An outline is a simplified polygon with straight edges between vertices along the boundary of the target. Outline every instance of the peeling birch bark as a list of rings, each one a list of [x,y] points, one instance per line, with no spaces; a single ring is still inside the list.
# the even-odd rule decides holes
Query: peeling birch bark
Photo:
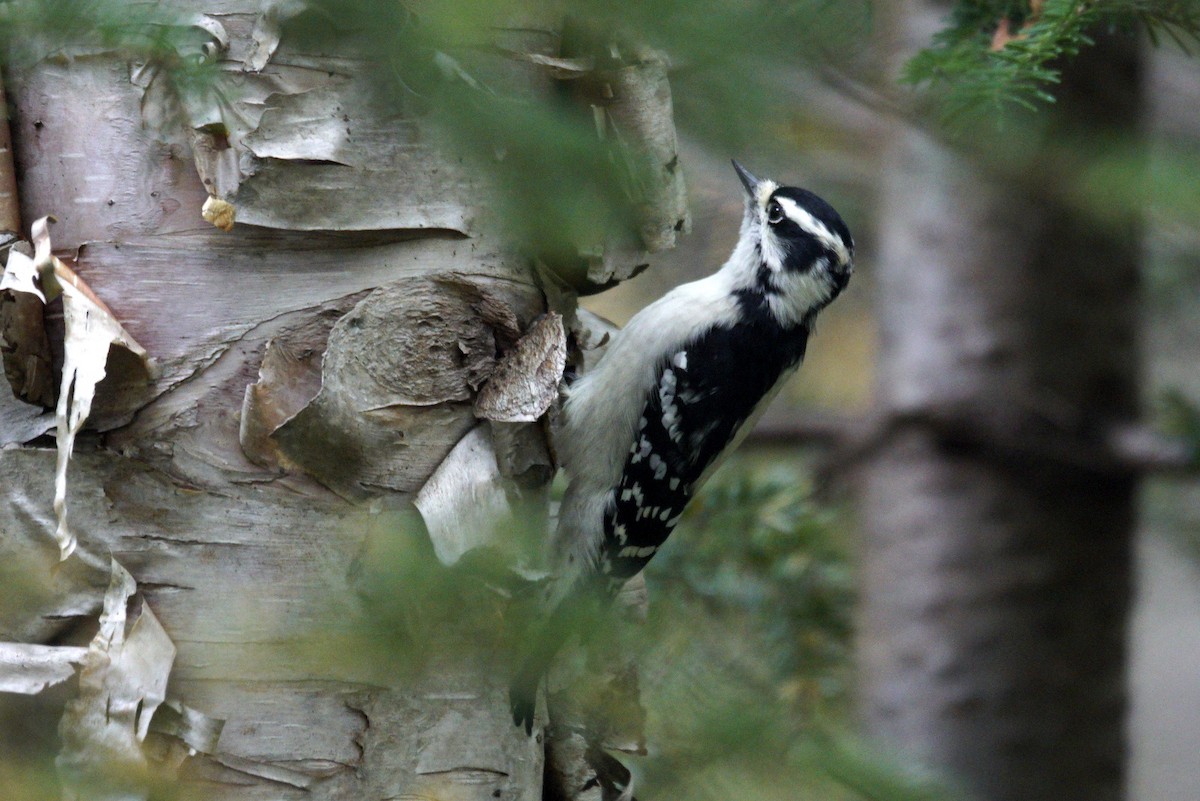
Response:
[[[267,65],[280,43],[283,23],[305,10],[305,3],[301,0],[265,0],[260,4],[261,10],[256,19],[251,36],[252,44],[249,52],[245,57],[245,66],[252,71],[260,71]]]
[[[447,566],[455,564],[468,552],[495,542],[497,535],[497,527],[512,519],[513,511],[485,425],[474,428],[462,438],[421,489],[414,502],[426,525],[438,559]]]
[[[68,703],[60,726],[64,746],[56,762],[66,799],[117,801],[148,798],[150,779],[150,766],[140,745],[147,732],[155,710],[163,700],[176,650],[155,616],[144,603],[134,620],[127,620],[126,606],[136,590],[136,581],[113,559],[111,581],[105,597],[99,631],[83,657],[79,696]]]
[[[3,353],[5,375],[15,397],[32,406],[51,407],[55,405],[52,354],[48,337],[45,330],[44,305],[33,293],[6,291],[0,297],[0,349]]]
[[[548,480],[553,474],[540,428],[521,425],[520,430],[529,432],[528,454],[511,445],[515,436],[497,437],[495,427],[480,424],[462,438],[417,494],[414,504],[422,517],[439,560],[446,566],[453,565],[471,551],[486,549],[505,556],[495,560],[522,571],[526,578],[535,579],[544,577],[541,566],[528,551],[531,545],[540,544],[549,532]],[[535,467],[547,468],[531,475]]]
[[[549,427],[540,422],[528,423],[508,423],[494,422],[489,426],[492,437],[492,444],[498,468],[501,475],[516,482],[519,487],[547,487],[556,469],[556,463],[550,450],[547,433]]]
[[[0,692],[17,693],[31,695],[38,694],[48,687],[62,682],[74,675],[75,667],[82,662],[87,652],[86,648],[67,646],[52,646],[24,643],[0,643]]]
[[[668,61],[664,53],[644,49],[637,52],[632,63],[617,70],[612,77],[614,100],[607,110],[618,141],[625,145],[633,162],[631,172],[639,180],[635,188],[641,239],[645,249],[652,253],[674,247],[677,233],[689,231],[691,223],[686,201],[686,189],[679,158],[670,87],[667,75]]]
[[[485,185],[427,142],[413,111],[393,108],[374,97],[365,76],[373,66],[361,59],[295,51],[278,33],[279,14],[295,14],[295,9],[272,4],[258,20],[251,52],[245,53],[246,42],[229,42],[224,26],[210,17],[208,49],[179,55],[216,61],[222,76],[205,95],[180,101],[159,69],[147,65],[134,72],[132,82],[144,90],[140,109],[151,130],[169,144],[187,143],[208,195],[227,205],[240,223],[287,230],[346,231],[428,229],[468,233],[487,193]],[[401,197],[394,194],[396,185],[407,188]],[[184,131],[177,128],[175,120],[184,120]]]
[[[583,268],[561,261],[553,265],[556,275],[579,293],[595,293],[619,281],[634,277],[648,266],[648,255],[673,247],[678,233],[690,231],[691,224],[675,129],[666,55],[654,50],[634,47],[617,66],[597,67],[591,56],[562,59],[524,57],[560,80],[577,82],[579,99],[591,106],[598,140],[611,150],[613,160],[623,165],[626,193],[633,208],[634,230],[611,230],[598,241],[580,244]],[[621,50],[614,43],[606,55],[610,59]]]
[[[111,730],[114,759],[142,772],[147,760],[180,769],[180,799],[500,798],[524,801],[540,799],[544,744],[512,726],[507,703],[507,667],[492,630],[507,598],[485,581],[470,582],[467,590],[491,618],[435,621],[448,650],[418,678],[366,657],[379,642],[354,641],[374,612],[362,575],[393,566],[381,554],[407,530],[412,499],[436,471],[454,472],[458,449],[480,448],[441,492],[451,500],[463,485],[512,503],[533,501],[532,529],[545,529],[545,487],[555,468],[545,432],[564,366],[567,329],[594,348],[603,341],[566,291],[563,322],[546,313],[546,297],[524,252],[499,239],[487,216],[493,203],[485,172],[470,174],[440,148],[419,108],[383,105],[366,87],[366,62],[351,53],[304,52],[281,24],[299,8],[296,3],[223,0],[195,18],[195,49],[179,55],[217,65],[222,75],[204,96],[173,99],[160,71],[100,53],[78,54],[70,63],[44,62],[12,78],[23,207],[29,217],[57,211],[56,242],[90,292],[87,313],[117,340],[139,344],[159,368],[136,393],[108,392],[128,366],[123,350],[106,347],[108,378],[99,383],[87,425],[103,436],[79,436],[69,465],[74,556],[51,575],[56,518],[50,507],[58,454],[35,446],[0,451],[0,476],[11,501],[0,509],[0,580],[29,572],[41,578],[28,606],[2,610],[2,638],[41,642],[95,617],[116,558],[137,581],[146,637],[152,608],[177,652],[170,674],[172,701],[147,685],[126,686]],[[494,69],[498,84],[539,97],[579,65],[558,58],[559,20],[541,6],[482,31],[469,68]],[[621,232],[600,256],[599,278],[628,275],[644,262],[636,232]],[[495,539],[467,537],[451,516],[429,530],[443,551],[486,556]],[[90,665],[69,727],[81,732],[111,680]],[[95,752],[74,740],[63,753],[64,777],[73,782],[93,768]],[[156,714],[128,706],[139,691]],[[92,380],[72,369],[76,394]],[[117,633],[113,606],[105,629]],[[98,350],[84,361],[94,375]]]
[[[534,422],[543,416],[557,397],[566,359],[566,339],[561,315],[551,311],[531,327],[511,351],[500,360],[486,383],[482,387],[475,398],[474,413],[477,417],[503,423]]]
[[[155,711],[150,721],[146,741],[150,745],[159,744],[157,760],[175,770],[183,759],[168,761],[170,753],[178,751],[176,741],[183,746],[187,756],[199,753],[210,754],[216,752],[225,721],[212,718],[169,697]]]
[[[246,387],[242,408],[239,435],[241,447],[251,461],[264,466],[280,466],[283,462],[283,456],[271,435],[312,401],[321,388],[321,369],[324,344],[328,339],[328,330],[307,342],[303,340],[295,344],[287,338],[275,337],[269,340],[259,370],[258,381]]]
[[[133,358],[112,357],[113,364],[118,366],[108,385],[120,397],[111,405],[132,410],[139,405],[139,390],[147,385],[151,376],[151,366],[145,350],[127,333],[89,289],[61,262],[52,255],[47,217],[34,222],[32,236],[36,250],[34,260],[13,248],[0,287],[33,295],[45,303],[47,293],[61,295],[65,330],[64,361],[55,417],[58,443],[58,463],[55,475],[54,507],[59,520],[55,535],[63,561],[70,556],[77,544],[67,518],[67,471],[76,436],[91,413],[97,386],[109,375],[110,351],[125,349]]]
[[[17,267],[6,270],[0,281],[0,351],[3,355],[4,371],[12,392],[0,391],[0,446],[25,443],[44,434],[55,426],[55,416],[46,409],[55,407],[55,393],[52,351],[45,327],[44,311],[45,303],[33,280],[36,271],[31,268],[23,272]],[[30,261],[33,254],[32,247],[24,242],[15,242],[9,250]]]

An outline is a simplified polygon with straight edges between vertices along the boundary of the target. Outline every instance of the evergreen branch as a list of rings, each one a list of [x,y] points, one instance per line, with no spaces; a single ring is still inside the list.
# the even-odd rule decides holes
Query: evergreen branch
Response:
[[[1004,0],[964,0],[956,5],[946,25],[933,39],[931,46],[916,55],[906,64],[901,81],[929,89],[937,98],[943,119],[949,122],[988,113],[1001,115],[1015,107],[1035,109],[1041,104],[1054,102],[1053,85],[1060,80],[1062,63],[1093,43],[1087,32],[1102,26],[1130,30],[1138,26],[1145,28],[1154,41],[1164,34],[1186,49],[1186,40],[1200,41],[1200,0],[1050,0],[1029,3]]]

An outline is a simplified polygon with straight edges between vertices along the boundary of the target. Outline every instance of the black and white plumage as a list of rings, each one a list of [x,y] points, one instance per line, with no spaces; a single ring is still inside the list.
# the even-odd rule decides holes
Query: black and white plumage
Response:
[[[781,385],[802,361],[815,316],[843,290],[852,271],[853,243],[845,223],[831,206],[811,192],[758,179],[734,162],[747,194],[739,241],[725,266],[709,277],[678,287],[641,311],[613,338],[598,365],[568,388],[557,444],[560,462],[571,479],[561,508],[554,546],[558,581],[551,603],[552,619],[565,619],[575,598],[609,597],[646,565],[671,532],[695,492],[748,431]],[[514,722],[531,731],[536,687],[563,634],[547,622],[544,642],[535,645],[512,686]]]

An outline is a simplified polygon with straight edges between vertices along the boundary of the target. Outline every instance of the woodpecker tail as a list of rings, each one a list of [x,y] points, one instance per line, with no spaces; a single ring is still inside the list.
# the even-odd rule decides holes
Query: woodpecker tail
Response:
[[[560,603],[545,621],[528,634],[525,656],[510,683],[509,691],[510,703],[514,724],[525,729],[527,735],[531,735],[538,689],[554,658],[564,641],[571,634],[569,603]]]
[[[595,582],[569,583],[553,604],[551,612],[527,631],[524,640],[524,657],[510,684],[510,705],[515,726],[524,727],[527,734],[531,735],[538,687],[549,669],[554,658],[565,642],[577,633],[585,635],[601,610],[607,608],[606,598],[600,590],[605,586]]]
[[[536,666],[527,661],[516,674],[510,683],[509,692],[510,707],[514,723],[519,728],[523,727],[527,735],[532,735],[532,729],[536,708],[537,691],[547,666]]]

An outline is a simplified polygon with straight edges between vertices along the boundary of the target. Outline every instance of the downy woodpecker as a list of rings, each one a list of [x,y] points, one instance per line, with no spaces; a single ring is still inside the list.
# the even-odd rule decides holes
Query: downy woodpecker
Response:
[[[746,195],[739,240],[726,264],[713,275],[678,287],[642,310],[612,339],[598,365],[567,388],[557,445],[560,462],[570,479],[560,511],[553,552],[556,580],[549,602],[549,613],[509,690],[514,722],[531,733],[537,686],[560,643],[572,608],[587,599],[608,600],[653,557],[671,532],[697,490],[750,429],[783,383],[800,365],[816,315],[844,289],[852,272],[853,242],[847,226],[831,206],[812,192],[757,178],[734,161]]]

